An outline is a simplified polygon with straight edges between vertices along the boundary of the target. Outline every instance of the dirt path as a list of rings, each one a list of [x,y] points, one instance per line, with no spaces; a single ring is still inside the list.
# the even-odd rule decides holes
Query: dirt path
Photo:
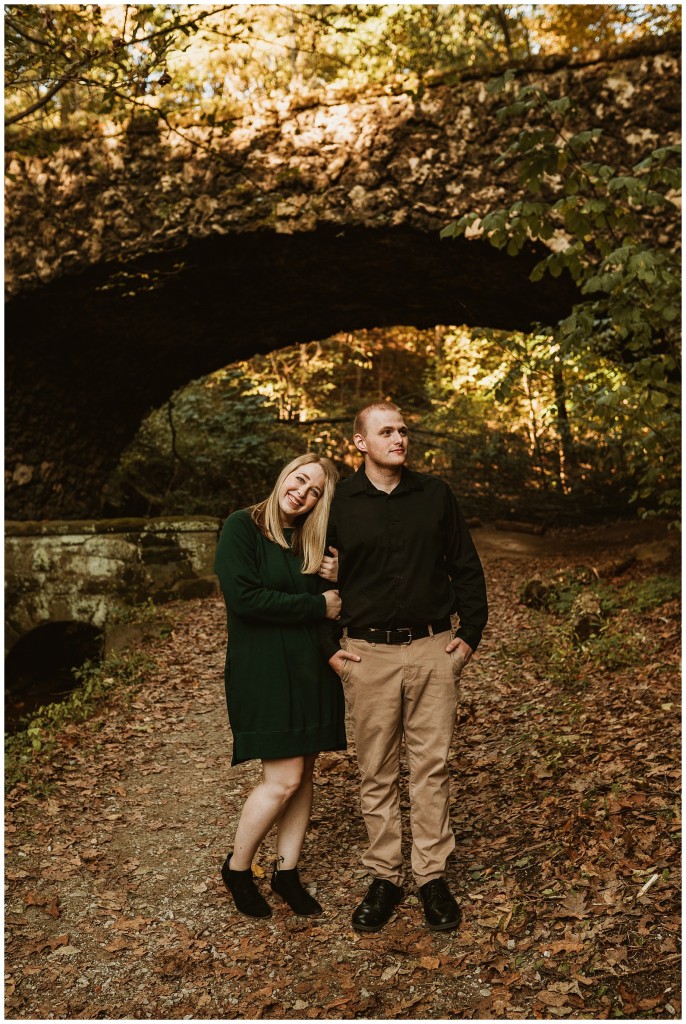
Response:
[[[377,935],[359,936],[349,926],[350,913],[368,883],[358,861],[366,839],[359,813],[354,752],[321,755],[317,776],[313,820],[300,869],[327,912],[321,920],[298,919],[273,898],[274,916],[264,924],[241,917],[232,908],[218,875],[241,804],[257,777],[253,766],[230,769],[230,740],[223,697],[224,611],[218,598],[168,606],[162,611],[174,628],[167,636],[153,635],[141,645],[156,661],[140,687],[116,694],[90,723],[62,730],[49,766],[37,767],[31,788],[16,787],[7,802],[6,1016],[12,1019],[498,1018],[679,1017],[677,882],[678,614],[674,600],[643,616],[653,639],[649,663],[554,684],[527,655],[542,621],[515,598],[521,581],[533,571],[578,562],[578,552],[562,557],[563,547],[519,558],[482,542],[493,609],[488,639],[464,676],[452,762],[454,826],[459,844],[448,876],[464,910],[459,933],[433,934],[425,929],[412,880],[394,921]],[[259,869],[269,873],[268,849],[260,856]]]

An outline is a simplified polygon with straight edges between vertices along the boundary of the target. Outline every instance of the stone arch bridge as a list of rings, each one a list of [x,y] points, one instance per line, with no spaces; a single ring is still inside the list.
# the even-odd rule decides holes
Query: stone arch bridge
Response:
[[[236,120],[226,130],[190,128],[180,135],[161,131],[154,115],[123,132],[59,145],[49,158],[7,154],[6,365],[7,513],[15,519],[98,516],[100,489],[145,413],[189,380],[254,353],[361,327],[455,323],[517,329],[560,318],[574,300],[574,290],[565,278],[534,285],[527,278],[537,253],[532,249],[510,259],[478,239],[440,242],[439,229],[469,209],[484,211],[519,195],[515,168],[494,168],[514,129],[500,124],[494,114],[501,101],[478,75],[443,75],[426,82],[421,91],[381,86],[356,95],[335,91],[290,100]],[[657,145],[678,140],[680,105],[679,41],[659,41],[650,49],[608,58],[557,59],[519,73],[575,100],[578,125],[602,127],[607,159],[627,167]]]

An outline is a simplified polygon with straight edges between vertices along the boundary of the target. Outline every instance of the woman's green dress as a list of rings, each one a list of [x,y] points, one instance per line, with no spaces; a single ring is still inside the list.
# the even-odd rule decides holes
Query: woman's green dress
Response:
[[[338,676],[327,664],[319,644],[318,625],[325,619],[326,605],[319,576],[301,574],[301,560],[290,550],[284,550],[261,533],[246,509],[232,513],[223,526],[214,563],[227,607],[228,639],[225,679],[229,719],[234,738],[232,765],[255,759],[283,758],[346,748],[343,691]]]

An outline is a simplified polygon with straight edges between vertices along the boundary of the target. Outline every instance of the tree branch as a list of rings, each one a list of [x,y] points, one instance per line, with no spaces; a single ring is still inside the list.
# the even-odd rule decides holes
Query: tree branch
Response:
[[[8,126],[16,123],[24,119],[48,104],[53,97],[73,79],[60,79],[47,91],[45,95],[25,109],[14,115],[5,119],[5,125]]]
[[[211,11],[206,11],[191,19],[185,22],[180,22],[176,24],[172,23],[146,36],[138,38],[134,34],[130,40],[121,44],[126,46],[137,45],[141,43],[148,42],[163,35],[167,35],[173,32],[180,31],[187,27],[191,27],[212,16],[232,9],[235,5],[232,4],[223,6]]]
[[[105,57],[110,51],[102,51],[91,53],[87,59],[80,61],[69,69],[58,79],[53,84],[42,97],[23,110],[5,119],[5,125],[9,126],[17,123],[46,106],[57,93],[74,80],[74,75],[77,70],[87,65],[96,65],[99,58]],[[226,5],[211,11],[204,11],[195,17],[184,22],[172,23],[144,37],[138,38],[134,37],[128,42],[122,42],[119,46],[139,45],[165,35],[169,35],[195,25],[209,17],[229,10],[235,5]],[[30,35],[18,28],[16,24],[8,19],[8,23],[17,34],[35,44],[50,47],[50,43]]]
[[[6,25],[12,29],[19,36],[39,46],[50,48],[51,44],[47,41],[41,38],[32,35],[22,28],[20,28],[16,21],[8,14],[6,17]]]

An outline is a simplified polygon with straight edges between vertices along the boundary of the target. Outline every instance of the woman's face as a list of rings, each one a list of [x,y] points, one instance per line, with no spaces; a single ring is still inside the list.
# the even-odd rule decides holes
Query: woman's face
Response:
[[[290,526],[299,517],[309,512],[317,502],[323,493],[325,481],[325,472],[319,463],[308,463],[297,468],[288,475],[281,486],[278,496],[279,505],[282,521],[286,526]]]

